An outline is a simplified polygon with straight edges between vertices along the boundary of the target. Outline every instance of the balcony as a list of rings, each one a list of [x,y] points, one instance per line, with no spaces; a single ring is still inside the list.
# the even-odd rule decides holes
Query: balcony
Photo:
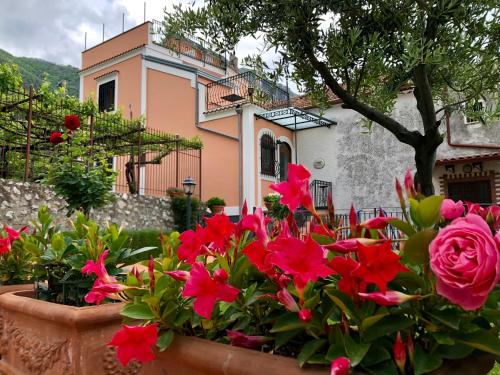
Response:
[[[207,112],[214,111],[236,106],[236,105],[246,103],[253,103],[265,109],[270,110],[281,108],[289,107],[289,95],[287,91],[282,89],[272,82],[260,77],[252,71],[248,71],[243,73],[223,79],[207,84],[206,89],[206,108]]]
[[[202,62],[203,66],[209,65],[220,69],[226,71],[227,67],[227,58],[224,56],[213,51],[216,49],[205,41],[195,36],[184,37],[166,36],[164,30],[163,24],[160,21],[152,20],[152,41],[156,44],[172,51],[180,57],[182,55],[196,60]]]

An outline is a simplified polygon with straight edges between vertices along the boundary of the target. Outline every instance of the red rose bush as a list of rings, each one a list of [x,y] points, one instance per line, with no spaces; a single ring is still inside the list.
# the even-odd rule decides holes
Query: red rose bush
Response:
[[[223,212],[207,219],[193,230],[162,236],[162,254],[146,263],[143,272],[134,267],[122,283],[107,275],[102,258],[88,263],[81,271],[97,275],[94,287],[85,300],[99,302],[118,296],[127,302],[122,312],[126,323],[109,344],[115,346],[121,363],[125,365],[131,360],[152,361],[155,353],[166,349],[177,335],[192,335],[247,348],[288,356],[296,354],[300,367],[309,364],[330,366],[331,374],[347,374],[351,368],[373,374],[423,374],[441,367],[445,361],[474,355],[481,351],[500,356],[500,343],[498,339],[500,259],[499,207],[484,208],[470,203],[444,201],[440,196],[423,197],[415,188],[410,173],[406,175],[403,186],[397,180],[396,191],[404,219],[382,216],[359,222],[354,207],[346,218],[336,214],[330,201],[327,215],[320,215],[313,206],[309,185],[310,173],[303,166],[291,164],[287,181],[273,185],[272,189],[281,194],[281,202],[292,212],[283,220],[270,220],[259,207],[250,215],[244,206],[241,221],[233,224]],[[307,209],[312,220],[306,233],[300,232],[293,213],[299,206]]]

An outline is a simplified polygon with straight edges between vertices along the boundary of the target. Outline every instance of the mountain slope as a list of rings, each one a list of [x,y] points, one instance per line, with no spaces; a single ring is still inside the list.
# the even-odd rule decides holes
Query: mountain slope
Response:
[[[0,49],[0,63],[13,63],[18,65],[19,70],[23,77],[23,81],[26,86],[31,84],[37,87],[41,84],[44,73],[48,73],[48,80],[54,88],[60,82],[64,80],[67,82],[67,93],[74,96],[78,96],[79,88],[79,82],[78,69],[69,65],[65,66],[46,61],[38,58],[18,57],[12,55],[4,50]]]

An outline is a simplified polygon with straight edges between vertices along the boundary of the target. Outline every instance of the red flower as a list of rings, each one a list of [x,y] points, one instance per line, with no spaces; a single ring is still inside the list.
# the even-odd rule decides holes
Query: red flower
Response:
[[[27,226],[22,227],[19,231],[17,231],[13,228],[8,226],[4,226],[4,231],[6,232],[9,239],[11,243],[15,241],[20,239],[21,232],[22,233],[28,233],[28,229]]]
[[[229,338],[231,345],[251,349],[257,349],[261,347],[266,342],[273,339],[268,337],[262,336],[249,336],[239,332],[230,330],[226,330],[228,338]]]
[[[9,238],[7,237],[0,237],[0,255],[3,254],[5,254],[9,252],[11,248],[11,242]]]
[[[93,285],[91,290],[85,295],[84,299],[87,303],[92,304],[94,303],[98,305],[106,298],[115,299],[117,293],[121,292],[127,288],[124,285],[116,283],[107,283],[100,279],[96,279]]]
[[[56,145],[60,143],[64,142],[64,140],[62,137],[63,133],[61,132],[55,131],[51,133],[49,140],[53,145]]]
[[[198,224],[195,231],[191,230],[184,231],[179,238],[181,244],[178,249],[177,253],[180,260],[184,260],[190,264],[194,264],[198,256],[206,253],[205,238],[205,230]]]
[[[338,289],[344,293],[352,297],[356,297],[359,292],[364,292],[366,289],[366,283],[361,279],[352,275],[352,271],[354,271],[359,265],[356,261],[351,258],[347,257],[335,257],[330,261],[330,266],[338,275],[339,273],[342,277],[338,284]]]
[[[384,217],[380,216],[378,217],[372,218],[365,221],[360,224],[360,226],[364,227],[367,229],[383,229],[390,223],[388,222],[397,218],[389,217]]]
[[[285,272],[293,276],[294,282],[297,289],[302,290],[310,280],[314,282],[320,277],[326,277],[334,272],[328,267],[324,249],[309,236],[308,236],[304,242],[296,238],[292,237],[285,238],[281,237],[269,243],[269,249],[273,252],[270,256],[270,261]]]
[[[412,177],[410,169],[407,169],[405,176],[404,182],[405,186],[406,193],[408,198],[414,198],[416,195],[416,190],[415,192],[413,177]]]
[[[387,241],[379,245],[366,246],[361,243],[358,244],[358,257],[360,264],[351,274],[362,279],[366,284],[371,283],[377,285],[381,292],[385,292],[387,288],[387,283],[393,280],[399,272],[408,272],[409,270],[400,263],[400,259],[398,255],[392,251],[391,241]]]
[[[195,263],[192,267],[189,278],[185,285],[182,295],[184,298],[189,297],[194,297],[196,298],[193,304],[194,311],[199,315],[207,319],[210,319],[214,306],[217,301],[221,301],[230,302],[234,301],[239,293],[238,289],[221,280],[224,278],[219,273],[217,278],[211,278],[209,272],[202,263]]]
[[[406,302],[417,299],[422,298],[418,295],[409,295],[396,291],[387,291],[384,293],[379,292],[365,293],[358,293],[363,299],[370,300],[381,306],[390,306],[399,305]]]
[[[357,238],[348,239],[337,241],[334,243],[322,246],[326,248],[326,249],[340,253],[345,254],[352,252],[357,251],[358,247],[358,243],[362,243],[366,245],[375,244],[380,241],[375,239]]]
[[[112,283],[117,281],[116,278],[109,275],[105,267],[104,260],[110,250],[104,250],[99,256],[97,261],[88,260],[82,268],[80,273],[89,275],[93,273],[97,276],[97,278],[105,283]]]
[[[404,209],[406,208],[406,204],[404,198],[402,188],[400,181],[396,178],[396,182],[395,184],[396,190],[400,204],[400,206]]]
[[[262,208],[258,207],[252,215],[247,215],[242,218],[241,225],[242,230],[249,230],[253,232],[260,241],[265,245],[266,245],[268,241],[267,228],[267,223],[271,220],[265,218]]]
[[[339,357],[332,361],[331,364],[331,370],[330,375],[345,375],[349,373],[351,365],[350,366],[350,361],[348,358],[344,357]]]
[[[205,238],[206,242],[212,242],[217,249],[220,253],[224,254],[230,238],[235,232],[236,227],[234,223],[231,222],[228,216],[223,213],[212,216],[214,217],[206,219]]]
[[[79,128],[80,126],[80,120],[78,115],[66,115],[65,118],[64,126],[69,130],[73,131]]]
[[[405,369],[404,371],[406,360],[406,351],[405,346],[402,340],[400,332],[398,331],[395,342],[393,348],[393,352],[394,360],[397,366],[403,375],[405,373]]]
[[[298,315],[300,320],[307,323],[307,322],[311,321],[313,317],[310,309],[304,308],[303,308],[299,311]]]
[[[271,254],[263,244],[260,240],[255,240],[245,247],[241,252],[246,255],[251,263],[261,272],[270,275],[274,274],[273,266],[270,260],[269,255]]]
[[[271,189],[281,194],[280,204],[287,205],[291,212],[293,212],[300,206],[301,206],[314,213],[314,208],[311,194],[309,188],[309,178],[311,177],[311,173],[303,166],[298,164],[288,164],[288,181],[270,185]]]
[[[157,328],[158,324],[154,323],[146,326],[134,326],[122,325],[122,329],[114,334],[113,339],[107,344],[110,346],[115,346],[117,349],[117,357],[124,368],[130,361],[134,359],[142,363],[154,360],[155,356],[151,347],[156,344],[158,336]]]

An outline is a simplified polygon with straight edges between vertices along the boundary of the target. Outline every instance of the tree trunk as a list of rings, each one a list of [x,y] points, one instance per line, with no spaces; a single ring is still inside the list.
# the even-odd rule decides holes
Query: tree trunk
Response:
[[[434,139],[429,139],[429,136],[423,136],[415,148],[415,160],[417,172],[415,178],[416,189],[425,196],[434,195],[435,191],[432,179],[433,171],[436,159],[436,151],[438,147],[442,142],[442,139],[436,131]]]

